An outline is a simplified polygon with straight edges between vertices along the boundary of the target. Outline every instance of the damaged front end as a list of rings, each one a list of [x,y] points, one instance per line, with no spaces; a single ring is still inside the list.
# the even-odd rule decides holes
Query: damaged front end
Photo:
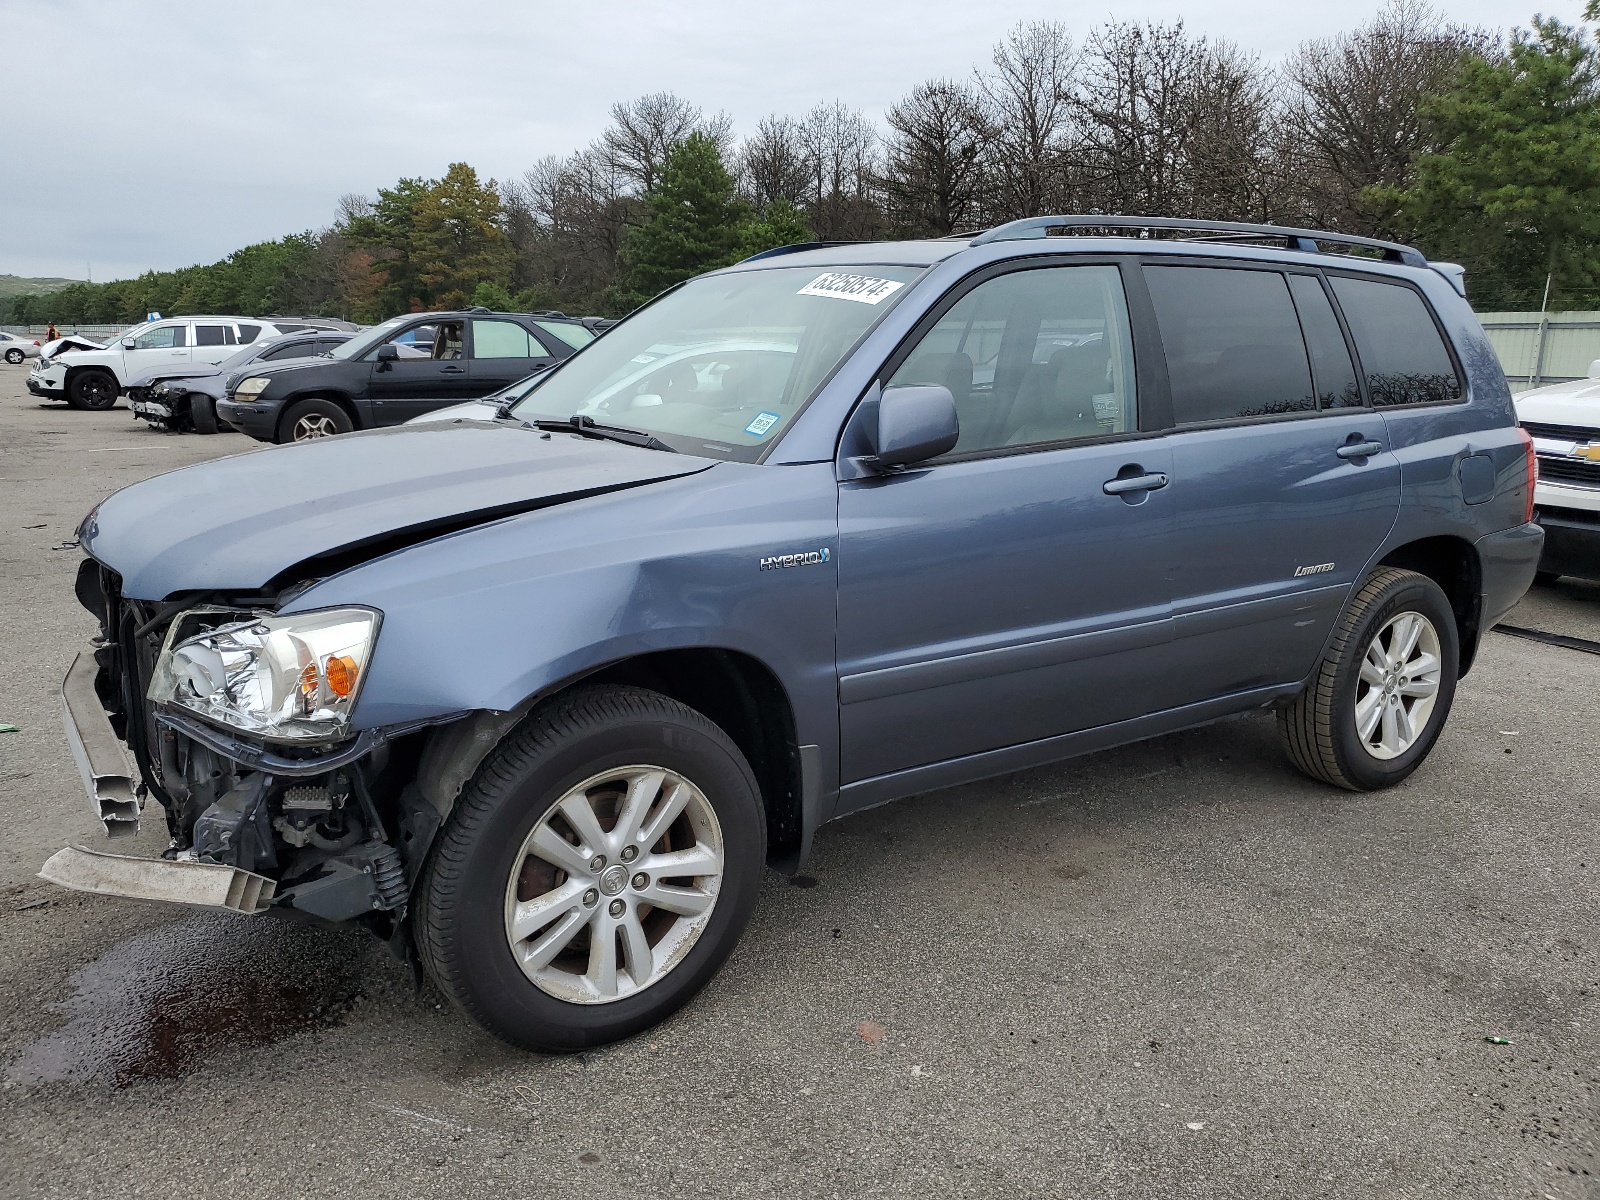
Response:
[[[46,865],[44,877],[81,890],[253,912],[270,911],[330,922],[358,921],[402,951],[410,894],[441,816],[415,783],[428,729],[467,714],[381,729],[354,730],[350,721],[382,619],[376,611],[351,607],[279,617],[279,610],[301,587],[280,595],[199,594],[158,604],[123,597],[117,573],[87,558],[77,580],[77,597],[102,623],[94,651],[75,662],[63,690],[69,743],[108,833],[133,832],[146,795],[162,804],[171,841],[161,863],[65,849]],[[128,774],[119,742],[130,749],[138,768]]]

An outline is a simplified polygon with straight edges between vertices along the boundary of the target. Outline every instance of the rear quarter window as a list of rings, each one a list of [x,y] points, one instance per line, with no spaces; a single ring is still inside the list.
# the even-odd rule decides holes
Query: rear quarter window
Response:
[[[1403,284],[1336,276],[1329,280],[1354,340],[1372,404],[1379,407],[1460,401],[1464,394],[1459,374],[1429,309],[1420,294]]]

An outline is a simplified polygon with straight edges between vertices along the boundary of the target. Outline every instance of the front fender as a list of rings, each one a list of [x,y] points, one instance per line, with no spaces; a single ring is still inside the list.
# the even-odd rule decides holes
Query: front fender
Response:
[[[295,598],[285,613],[352,603],[382,610],[383,625],[353,721],[358,729],[394,725],[465,710],[510,711],[528,699],[609,664],[660,650],[705,647],[744,652],[768,666],[790,697],[800,743],[820,746],[823,764],[838,764],[835,678],[836,488],[831,463],[781,466],[723,463],[708,471],[514,516],[405,549],[330,577]],[[786,554],[808,563],[763,569],[761,561]]]

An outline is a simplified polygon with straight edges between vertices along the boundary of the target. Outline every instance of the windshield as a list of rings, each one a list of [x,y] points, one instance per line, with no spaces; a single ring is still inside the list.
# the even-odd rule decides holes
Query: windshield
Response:
[[[924,268],[897,265],[860,267],[848,272],[811,267],[784,267],[707,276],[693,280],[640,311],[543,376],[511,413],[520,419],[590,417],[597,423],[647,432],[684,452],[753,461],[774,441],[866,331],[894,305]]]
[[[390,320],[367,330],[353,337],[348,341],[328,352],[331,357],[344,360],[356,359],[385,341],[395,329],[412,318],[407,314]]]

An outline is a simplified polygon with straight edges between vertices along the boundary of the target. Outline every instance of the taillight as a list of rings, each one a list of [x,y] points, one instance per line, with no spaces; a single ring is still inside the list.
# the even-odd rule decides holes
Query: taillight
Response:
[[[1525,452],[1526,500],[1524,523],[1533,522],[1535,507],[1535,491],[1537,479],[1537,465],[1535,448],[1532,437],[1525,428],[1518,427],[1517,431],[1524,444]]]

